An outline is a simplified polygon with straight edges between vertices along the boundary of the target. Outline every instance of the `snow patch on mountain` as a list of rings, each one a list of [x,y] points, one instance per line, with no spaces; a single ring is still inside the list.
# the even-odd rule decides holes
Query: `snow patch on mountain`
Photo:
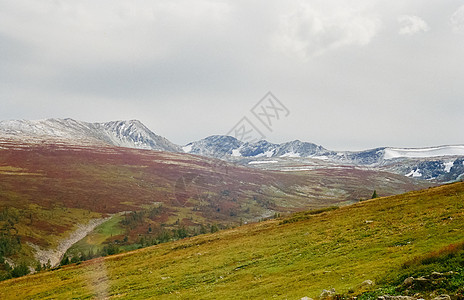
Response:
[[[385,148],[384,153],[384,159],[389,160],[387,159],[402,158],[426,158],[431,157],[454,156],[464,156],[464,145],[456,145],[454,146],[444,146],[425,148]]]
[[[275,149],[270,149],[272,150],[268,150],[264,152],[254,156],[255,157],[266,157],[268,158],[273,157],[274,153],[275,153]]]
[[[232,152],[231,156],[232,155],[234,157],[239,157],[241,156],[240,149],[241,148],[236,148],[238,149],[233,149]]]
[[[421,174],[419,169],[415,169],[417,170],[410,170],[412,171],[404,176],[408,177],[422,177],[422,172]]]
[[[188,145],[182,147],[182,150],[186,153],[190,153],[192,150],[193,145],[192,144],[188,144]]]
[[[288,152],[280,156],[281,157],[300,157],[300,153],[296,153],[292,151],[293,152]]]
[[[444,171],[447,173],[449,173],[454,164],[454,161],[447,161],[449,162],[444,162]]]

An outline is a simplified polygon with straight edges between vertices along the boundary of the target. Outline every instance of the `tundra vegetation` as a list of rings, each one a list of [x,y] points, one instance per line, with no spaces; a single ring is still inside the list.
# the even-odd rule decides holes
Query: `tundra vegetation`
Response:
[[[431,185],[398,175],[370,170],[346,169],[327,169],[310,172],[272,172],[236,166],[212,159],[185,154],[149,151],[108,146],[85,146],[48,143],[29,144],[0,138],[0,256],[0,280],[23,274],[31,269],[39,270],[51,268],[61,259],[56,257],[50,262],[37,256],[38,251],[53,251],[61,247],[65,239],[97,219],[111,218],[70,249],[60,262],[65,264],[163,243],[266,219],[273,216],[287,215],[298,211],[350,204],[361,198],[368,198],[374,188],[382,195],[391,195]]]
[[[429,299],[431,294],[446,293],[462,298],[462,264],[464,216],[464,182],[456,183],[395,196],[377,198],[342,207],[305,213],[274,219],[187,238],[92,260],[1,282],[0,287],[0,298],[10,299],[23,298],[90,298],[121,297],[127,299],[214,299],[249,298],[253,299],[319,297],[323,289],[335,289],[338,297],[355,297],[369,299],[384,294],[414,294]],[[409,277],[413,277],[412,286],[406,287],[403,282]],[[426,286],[418,284],[420,276],[431,284]]]

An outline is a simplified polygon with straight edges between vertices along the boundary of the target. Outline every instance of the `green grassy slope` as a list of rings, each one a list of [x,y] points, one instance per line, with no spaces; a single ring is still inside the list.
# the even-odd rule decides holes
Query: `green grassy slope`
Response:
[[[302,214],[286,220],[273,220],[159,245],[109,257],[88,261],[78,265],[67,266],[59,270],[44,272],[0,283],[0,298],[11,299],[22,298],[61,299],[100,297],[135,299],[299,299],[304,296],[317,297],[323,289],[335,288],[338,292],[345,293],[357,289],[364,280],[380,281],[386,276],[401,270],[404,263],[451,244],[464,240],[464,183],[460,182],[435,188],[361,202],[353,205],[315,214]]]

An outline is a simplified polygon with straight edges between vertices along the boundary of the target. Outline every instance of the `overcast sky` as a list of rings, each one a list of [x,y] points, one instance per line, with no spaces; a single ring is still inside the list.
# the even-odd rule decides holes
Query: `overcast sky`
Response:
[[[351,150],[387,146],[415,147],[464,143],[464,2],[444,0],[358,1],[345,0],[295,1],[218,1],[66,0],[0,0],[0,120],[15,119],[72,118],[85,121],[96,122],[124,119],[139,119],[155,132],[180,145],[215,134],[226,134],[245,116],[271,143],[297,139],[313,142],[335,150]],[[250,111],[268,91],[272,92],[289,111],[288,115],[281,114],[268,130]]]

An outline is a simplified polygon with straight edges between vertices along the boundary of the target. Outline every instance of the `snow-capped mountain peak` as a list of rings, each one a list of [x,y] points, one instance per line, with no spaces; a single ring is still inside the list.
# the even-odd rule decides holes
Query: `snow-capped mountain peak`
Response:
[[[26,139],[29,138],[59,138],[69,142],[81,143],[83,140],[87,142],[104,143],[118,146],[143,149],[147,149],[177,152],[181,151],[180,148],[163,137],[156,135],[138,120],[122,121],[115,121],[103,123],[91,123],[79,121],[69,118],[64,119],[22,120],[0,121],[0,135]]]

